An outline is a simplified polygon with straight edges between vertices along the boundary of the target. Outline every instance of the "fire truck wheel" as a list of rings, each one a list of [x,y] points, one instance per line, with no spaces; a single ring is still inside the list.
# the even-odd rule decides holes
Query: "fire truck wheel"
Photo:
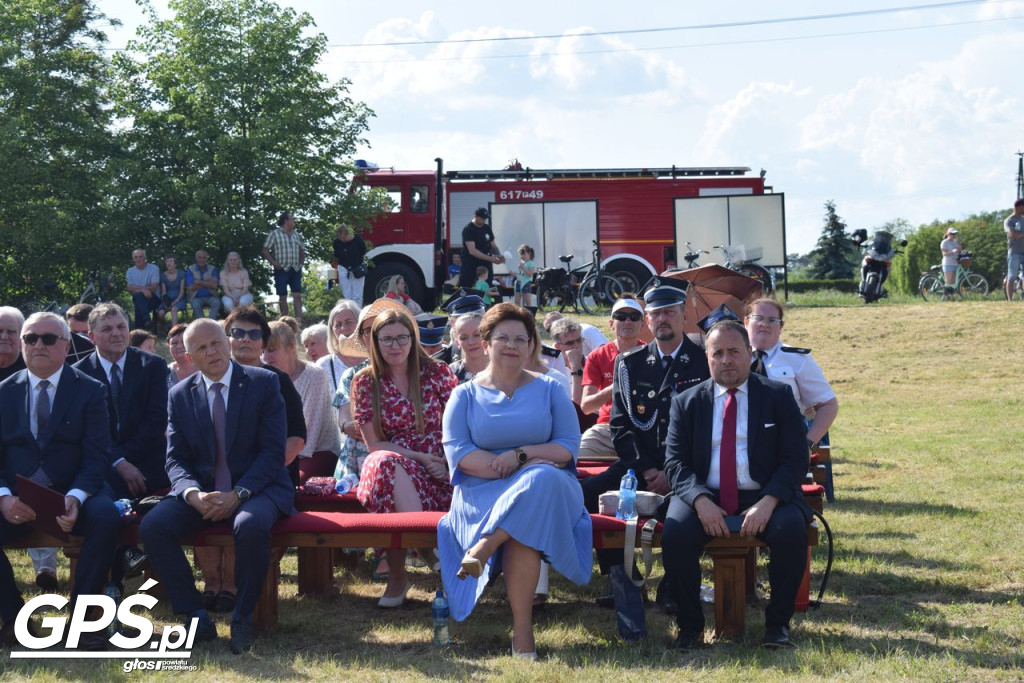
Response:
[[[389,280],[396,275],[401,275],[405,282],[410,297],[418,302],[424,310],[433,310],[434,303],[426,302],[425,287],[420,276],[413,268],[403,263],[389,262],[379,263],[369,270],[366,277],[363,301],[367,304],[385,296]]]

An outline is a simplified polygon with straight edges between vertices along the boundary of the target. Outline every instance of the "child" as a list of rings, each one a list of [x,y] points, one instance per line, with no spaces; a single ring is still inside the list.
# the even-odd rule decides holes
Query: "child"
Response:
[[[451,262],[448,268],[448,281],[455,279],[456,283],[461,272],[461,257],[460,253],[453,253],[451,256]]]
[[[523,244],[519,247],[518,254],[520,258],[518,273],[514,285],[514,302],[519,306],[533,306],[533,278],[536,271],[536,266],[533,260],[535,253],[531,246]]]
[[[483,299],[485,306],[490,307],[493,303],[493,296],[499,296],[499,292],[492,288],[491,284],[487,281],[488,275],[488,270],[486,266],[479,266],[476,270],[477,280],[474,287],[480,294]]]

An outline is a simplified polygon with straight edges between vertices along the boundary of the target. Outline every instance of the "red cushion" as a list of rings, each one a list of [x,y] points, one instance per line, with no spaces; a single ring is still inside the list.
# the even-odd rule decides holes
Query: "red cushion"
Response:
[[[577,466],[577,479],[583,479],[601,474],[607,470],[607,466],[589,466],[581,467]]]
[[[273,527],[274,534],[307,533],[326,533],[393,532],[435,532],[440,518],[446,513],[440,512],[417,512],[384,514],[325,512],[301,512],[280,521]]]
[[[819,484],[805,484],[801,486],[803,495],[806,496],[823,496],[825,493],[825,487]]]
[[[365,508],[360,504],[354,490],[344,494],[334,494],[323,496],[297,493],[295,497],[295,506],[298,511],[339,512],[365,512]]]
[[[818,464],[818,454],[812,452],[810,455],[810,464],[813,466]]]

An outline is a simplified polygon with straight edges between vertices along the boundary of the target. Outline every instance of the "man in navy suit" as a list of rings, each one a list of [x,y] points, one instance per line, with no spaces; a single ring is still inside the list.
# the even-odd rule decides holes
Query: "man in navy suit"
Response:
[[[144,517],[139,531],[153,565],[162,578],[175,613],[198,619],[197,641],[214,641],[217,632],[203,605],[180,541],[215,522],[231,520],[236,551],[235,572],[238,592],[231,624],[231,651],[238,654],[252,647],[252,616],[269,569],[271,528],[278,519],[293,512],[294,492],[284,464],[286,426],[284,405],[277,377],[268,371],[231,362],[227,337],[221,326],[211,319],[198,319],[188,327],[183,337],[187,353],[200,372],[172,387],[169,395],[167,466],[172,493]]]
[[[769,572],[772,599],[766,608],[764,647],[791,647],[788,630],[800,581],[806,568],[808,508],[802,502],[800,485],[809,466],[805,424],[789,386],[750,373],[750,345],[746,330],[738,321],[726,320],[711,326],[705,348],[712,378],[676,396],[671,403],[665,469],[673,491],[663,530],[663,560],[678,606],[676,648],[689,649],[703,644],[704,618],[701,605],[699,559],[704,543],[712,537],[729,535],[726,516],[742,514],[741,535],[758,537],[768,545],[772,554]]]
[[[65,494],[65,513],[55,519],[62,530],[86,537],[76,571],[72,602],[81,594],[100,594],[109,570],[121,522],[116,507],[102,489],[109,462],[110,439],[104,386],[64,363],[70,347],[70,331],[65,321],[50,312],[30,315],[22,330],[22,354],[27,368],[0,383],[0,547],[32,531],[28,523],[36,519],[36,512],[17,496],[16,476],[20,474]],[[0,642],[12,638],[14,622],[23,603],[7,555],[0,552],[0,617],[4,621]],[[89,634],[80,642],[84,648],[100,647],[105,637],[100,634]]]
[[[126,313],[116,303],[104,303],[95,307],[89,315],[89,334],[96,347],[95,352],[73,366],[101,382],[108,388],[108,408],[113,457],[107,479],[115,498],[138,498],[170,486],[165,469],[167,412],[167,365],[160,357],[129,346],[129,325]]]

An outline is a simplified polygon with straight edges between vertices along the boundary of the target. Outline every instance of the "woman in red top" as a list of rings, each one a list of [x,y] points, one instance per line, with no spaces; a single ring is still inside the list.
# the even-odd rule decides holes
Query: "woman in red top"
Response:
[[[448,366],[426,356],[419,343],[418,329],[410,315],[404,311],[388,310],[375,318],[371,332],[370,365],[356,375],[351,387],[353,414],[370,452],[363,466],[357,496],[366,509],[372,512],[448,511],[452,493],[442,446],[441,425],[444,408],[457,381]],[[389,577],[387,588],[378,605],[382,607],[397,607],[403,603],[409,586],[405,570],[405,549],[388,550]]]

